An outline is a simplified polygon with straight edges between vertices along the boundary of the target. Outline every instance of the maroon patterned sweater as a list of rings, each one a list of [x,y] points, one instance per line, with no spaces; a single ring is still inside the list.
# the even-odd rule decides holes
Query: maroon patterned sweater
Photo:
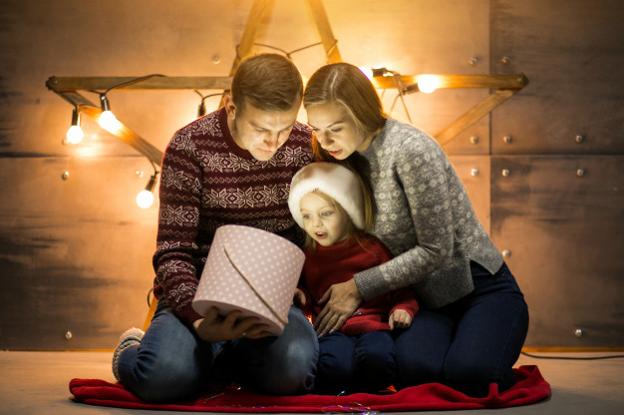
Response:
[[[217,228],[222,225],[233,224],[251,226],[275,233],[301,245],[300,240],[301,232],[291,217],[287,204],[290,183],[293,175],[312,160],[310,140],[311,130],[301,123],[296,123],[287,141],[269,161],[258,161],[247,151],[236,145],[228,129],[225,109],[221,109],[193,122],[176,132],[165,152],[162,168],[157,249],[153,257],[153,265],[156,272],[154,283],[154,293],[159,300],[169,305],[180,319],[189,324],[201,317],[192,309],[191,305],[209,248]]]

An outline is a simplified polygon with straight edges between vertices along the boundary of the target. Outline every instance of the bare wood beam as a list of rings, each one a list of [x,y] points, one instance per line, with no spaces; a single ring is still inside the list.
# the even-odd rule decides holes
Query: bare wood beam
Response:
[[[241,61],[249,55],[251,54],[258,31],[263,20],[271,11],[275,0],[255,0],[253,4],[240,42],[236,49],[236,54],[229,75],[230,79],[233,77]],[[221,108],[224,104],[225,91],[219,103],[219,108]],[[230,83],[224,88],[226,90],[230,88]]]
[[[436,89],[459,88],[480,88],[520,90],[528,84],[528,80],[524,74],[499,75],[471,75],[437,74],[433,75],[440,81]],[[375,76],[374,81],[378,88],[389,89],[397,89],[397,82],[393,76]],[[417,84],[418,75],[401,75],[400,80],[410,92],[414,92],[418,91]]]
[[[326,53],[327,59],[327,63],[334,63],[341,62],[342,59],[337,46],[337,41],[333,34],[326,12],[321,0],[307,0],[314,19]]]
[[[444,129],[434,136],[441,145],[445,145],[454,139],[459,134],[508,99],[518,91],[512,90],[499,90],[491,94],[483,100],[470,109]]]
[[[231,78],[227,77],[154,77],[132,84],[126,86],[122,86],[116,90],[131,89],[159,89],[163,90],[180,89],[228,89],[230,86]],[[105,90],[137,78],[133,77],[60,77],[52,76],[47,80],[46,85],[48,88],[56,92],[83,90]]]

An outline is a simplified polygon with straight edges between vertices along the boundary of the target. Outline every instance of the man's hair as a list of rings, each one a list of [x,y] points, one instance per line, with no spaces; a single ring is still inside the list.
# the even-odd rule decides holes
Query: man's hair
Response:
[[[260,54],[244,60],[239,66],[233,78],[230,92],[233,101],[240,112],[248,102],[260,110],[271,111],[286,111],[300,104],[303,94],[303,85],[301,76],[295,65],[287,58],[278,54]]]

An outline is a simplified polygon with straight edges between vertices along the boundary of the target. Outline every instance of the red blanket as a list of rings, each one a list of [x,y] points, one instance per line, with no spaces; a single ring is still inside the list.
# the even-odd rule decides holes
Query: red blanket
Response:
[[[544,380],[536,365],[527,365],[515,369],[518,379],[517,383],[509,390],[499,394],[497,384],[491,384],[488,397],[481,398],[473,398],[442,384],[432,383],[405,388],[395,393],[383,395],[360,393],[342,396],[315,395],[289,396],[273,396],[256,394],[248,391],[230,389],[216,393],[208,392],[195,400],[170,404],[151,404],[142,401],[121,385],[95,379],[71,379],[69,387],[75,401],[93,405],[129,408],[184,411],[272,413],[281,412],[341,412],[392,411],[448,410],[494,408],[510,407],[530,404],[543,400],[551,395],[550,385]]]

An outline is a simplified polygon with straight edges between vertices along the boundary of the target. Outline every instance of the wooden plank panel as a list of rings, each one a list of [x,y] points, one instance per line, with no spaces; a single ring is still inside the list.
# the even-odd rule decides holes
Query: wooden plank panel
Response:
[[[624,346],[624,305],[622,301],[624,260],[624,221],[624,158],[620,156],[492,156],[492,211],[491,224],[494,241],[501,250],[509,250],[511,254],[507,261],[525,293],[530,310],[530,327],[527,346]],[[584,330],[581,338],[574,335],[576,329]],[[507,177],[501,176],[504,168],[510,172]],[[576,176],[579,169],[583,170],[583,176]]]
[[[144,158],[121,158],[100,159],[32,158],[0,158],[0,187],[3,191],[0,207],[0,275],[3,290],[0,294],[0,347],[15,349],[105,348],[113,346],[119,333],[132,325],[140,326],[147,311],[145,298],[153,278],[151,259],[155,245],[157,208],[139,209],[134,202],[134,197],[145,185],[152,168]],[[74,337],[68,342],[64,336],[69,329]],[[69,170],[69,178],[62,181],[61,174]],[[145,170],[144,177],[137,177],[136,170]]]
[[[616,0],[527,1],[493,0],[491,14],[491,67],[493,73],[508,73],[525,72],[531,83],[507,103],[494,111],[492,121],[492,152],[499,154],[624,154],[622,135],[624,128],[624,92],[620,67],[624,67],[624,3]],[[511,136],[512,140],[509,144],[503,141],[503,136]],[[580,144],[575,141],[578,134],[585,137]],[[503,57],[509,57],[509,64],[501,63]]]

